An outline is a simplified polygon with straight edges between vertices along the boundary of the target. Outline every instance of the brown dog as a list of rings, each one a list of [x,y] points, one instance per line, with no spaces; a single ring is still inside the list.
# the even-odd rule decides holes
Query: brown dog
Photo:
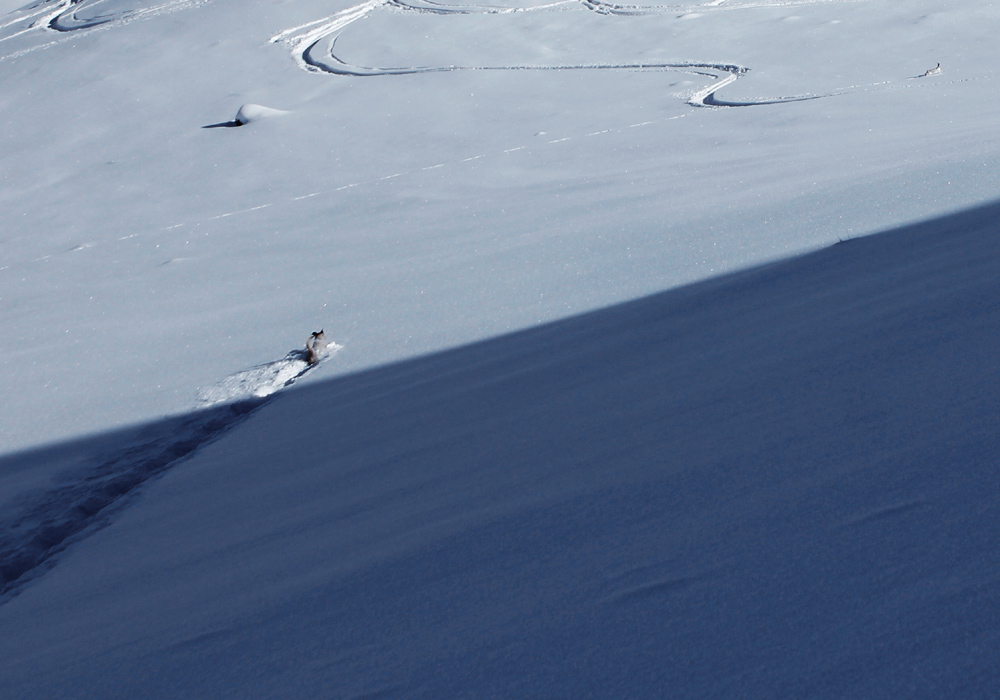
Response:
[[[312,333],[306,343],[307,362],[311,365],[320,361],[326,353],[328,343],[323,329],[322,331]]]

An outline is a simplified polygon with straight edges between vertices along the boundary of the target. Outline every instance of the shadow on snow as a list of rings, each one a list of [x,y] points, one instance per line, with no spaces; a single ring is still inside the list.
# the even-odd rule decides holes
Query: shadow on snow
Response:
[[[287,623],[382,631],[384,645],[423,629],[421,647],[394,648],[398,675],[414,697],[453,697],[479,677],[506,697],[554,668],[575,669],[560,678],[558,696],[660,696],[664,687],[692,695],[728,696],[889,694],[907,678],[966,698],[1000,681],[994,655],[1000,609],[1000,564],[993,555],[1000,517],[996,504],[998,403],[1000,388],[1000,204],[991,204],[455,349],[289,390],[254,415],[255,435],[285,441],[260,463],[273,464],[302,444],[323,455],[322,471],[339,475],[330,510],[407,512],[429,498],[442,529],[440,539],[341,579],[334,594],[286,612]],[[0,480],[59,464],[64,475],[5,510],[0,565],[8,590],[51,565],[55,553],[108,518],[126,495],[255,413],[255,404],[223,407],[0,459]],[[438,674],[435,664],[455,653],[443,639],[467,620],[470,629],[490,629],[491,641],[465,645],[455,674]],[[357,679],[380,677],[379,656],[366,653],[354,666]],[[502,610],[531,610],[545,600],[545,614],[512,623]],[[366,505],[349,502],[355,484]]]

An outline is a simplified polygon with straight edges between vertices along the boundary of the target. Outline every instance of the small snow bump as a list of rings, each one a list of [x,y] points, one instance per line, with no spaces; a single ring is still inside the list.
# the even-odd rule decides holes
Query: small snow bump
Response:
[[[244,125],[267,118],[288,114],[289,112],[264,106],[257,104],[249,103],[241,106],[236,115],[235,120],[239,125]]]

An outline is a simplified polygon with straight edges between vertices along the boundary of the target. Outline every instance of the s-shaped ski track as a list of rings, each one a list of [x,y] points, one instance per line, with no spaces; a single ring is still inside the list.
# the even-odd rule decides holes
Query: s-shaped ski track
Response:
[[[283,43],[290,47],[293,59],[306,72],[358,77],[390,76],[467,71],[658,71],[673,71],[708,77],[714,82],[688,97],[687,102],[694,107],[745,107],[817,99],[824,95],[813,95],[737,101],[727,101],[716,98],[716,93],[749,72],[750,68],[727,62],[697,61],[645,62],[540,65],[472,65],[368,67],[353,64],[336,54],[337,40],[350,25],[376,11],[386,9],[397,11],[439,15],[458,14],[509,14],[517,12],[544,12],[576,4],[601,14],[624,14],[633,15],[654,14],[641,6],[610,5],[590,0],[567,0],[539,5],[507,8],[487,5],[452,5],[426,0],[368,0],[325,18],[285,30],[271,38],[271,43]],[[783,3],[741,3],[741,8],[782,4],[826,2],[833,0],[791,0]],[[699,7],[722,7],[723,0],[715,0]],[[674,12],[679,6],[669,6]]]

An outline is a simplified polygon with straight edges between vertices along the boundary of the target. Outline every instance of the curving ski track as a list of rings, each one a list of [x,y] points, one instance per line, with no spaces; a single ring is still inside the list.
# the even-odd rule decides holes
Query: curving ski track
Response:
[[[730,3],[725,0],[715,0],[699,5],[670,5],[654,6],[611,4],[595,0],[562,0],[546,4],[509,7],[449,4],[427,0],[369,0],[325,18],[286,30],[271,38],[271,43],[284,43],[290,47],[293,58],[302,69],[310,72],[359,77],[466,71],[570,71],[593,70],[634,71],[678,71],[712,78],[713,82],[687,99],[688,103],[697,107],[740,107],[777,104],[817,99],[831,95],[806,95],[737,101],[728,101],[717,98],[715,93],[750,72],[749,68],[731,63],[687,61],[654,63],[647,62],[544,65],[445,66],[366,67],[352,64],[338,56],[335,50],[338,38],[348,26],[380,9],[402,12],[443,15],[460,14],[506,14],[543,11],[574,5],[602,14],[637,16],[709,9],[741,9],[836,2],[865,2],[869,0],[782,0]]]
[[[139,487],[190,457],[198,450],[247,419],[275,393],[290,385],[317,366],[307,364],[305,351],[293,350],[282,359],[240,372],[198,393],[202,408],[190,415],[167,419],[144,427],[132,433],[113,448],[84,457],[77,470],[79,475],[33,497],[13,516],[0,523],[0,605],[16,593],[22,585],[48,570],[55,564],[55,557],[74,542],[108,523]],[[327,349],[327,358],[342,347],[332,342]]]
[[[700,107],[717,106],[748,106],[756,104],[775,104],[784,101],[794,101],[816,97],[779,98],[770,100],[743,102],[727,102],[715,100],[714,96],[717,91],[749,72],[748,68],[739,65],[722,63],[654,62],[610,64],[566,64],[554,66],[521,65],[487,66],[396,67],[390,68],[363,67],[349,64],[338,57],[333,51],[336,45],[336,37],[331,41],[329,49],[317,51],[318,41],[309,46],[302,54],[303,62],[316,71],[337,75],[362,77],[418,74],[423,73],[471,71],[585,71],[600,70],[623,71],[674,71],[709,77],[715,81],[706,88],[697,92],[688,99],[689,104]]]
[[[114,9],[115,0],[39,0],[12,12],[0,19],[0,44],[20,38],[22,44],[27,41],[28,45],[18,47],[13,52],[0,56],[0,60],[14,58],[36,50],[61,43],[77,33],[123,25],[134,20],[152,17],[204,4],[211,0],[171,0],[143,8]],[[30,43],[33,36],[37,38],[37,43]]]
[[[809,5],[857,3],[868,2],[873,0],[754,0],[739,2],[731,0],[713,0],[699,4],[692,3],[660,5],[631,4],[603,2],[599,0],[579,0],[585,7],[601,14],[628,16],[634,16],[738,10],[780,7],[792,7]]]

